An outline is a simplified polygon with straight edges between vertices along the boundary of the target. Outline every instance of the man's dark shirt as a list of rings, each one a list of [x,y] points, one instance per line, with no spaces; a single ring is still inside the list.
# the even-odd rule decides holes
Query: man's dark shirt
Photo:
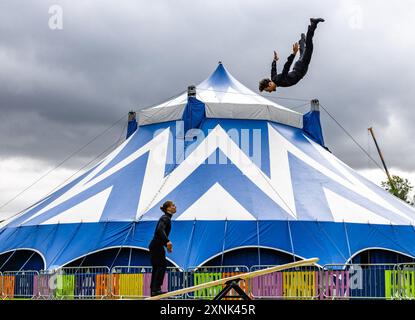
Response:
[[[154,241],[164,246],[166,246],[169,241],[168,237],[170,233],[171,227],[171,219],[172,215],[168,214],[164,214],[159,220],[155,231],[153,241]]]
[[[293,71],[289,71],[295,57],[292,53],[287,59],[282,72],[283,73],[277,74],[276,62],[274,59],[272,63],[271,74],[271,80],[279,87],[287,87],[292,86],[299,82],[304,76],[307,70],[303,68],[301,68],[303,65],[300,60],[294,65]]]

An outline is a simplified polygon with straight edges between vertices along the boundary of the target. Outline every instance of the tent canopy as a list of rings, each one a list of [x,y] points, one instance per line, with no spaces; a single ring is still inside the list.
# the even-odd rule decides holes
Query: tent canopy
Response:
[[[273,121],[295,127],[302,128],[303,115],[299,113],[284,107],[259,95],[246,87],[233,77],[226,69],[220,61],[218,66],[211,76],[196,86],[196,98],[204,102],[206,106],[206,118],[213,118],[240,119],[265,120]],[[177,97],[153,107],[139,111],[139,125],[145,125],[181,119],[187,100],[187,91]]]
[[[116,247],[131,247],[146,251],[161,213],[159,207],[165,200],[174,200],[178,209],[173,222],[171,237],[175,250],[169,257],[172,263],[184,268],[200,265],[222,253],[241,248],[264,247],[305,258],[319,257],[321,263],[344,263],[360,251],[371,248],[383,248],[415,257],[414,209],[361,176],[311,138],[300,125],[301,115],[251,94],[220,65],[211,77],[199,85],[197,97],[187,99],[182,111],[177,113],[177,118],[186,121],[174,121],[166,104],[147,110],[164,110],[151,114],[152,122],[141,126],[123,143],[99,163],[12,219],[5,221],[0,227],[0,254],[19,249],[30,249],[40,253],[48,268],[64,265],[88,254]],[[322,133],[311,128],[314,122],[319,130],[319,119],[315,118],[307,124],[308,132]],[[247,110],[254,106],[262,116],[248,118]],[[197,135],[187,135],[185,125],[190,128],[197,127]],[[156,119],[164,111],[167,116]],[[243,115],[235,116],[238,111],[243,110]],[[262,113],[263,110],[275,110],[270,113]],[[232,116],[224,117],[225,110]],[[285,117],[271,118],[277,114]]]

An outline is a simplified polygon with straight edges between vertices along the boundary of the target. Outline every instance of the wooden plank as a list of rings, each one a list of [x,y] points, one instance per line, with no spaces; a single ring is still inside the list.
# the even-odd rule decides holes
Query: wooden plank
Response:
[[[320,260],[317,258],[308,259],[286,264],[264,269],[251,272],[244,273],[237,275],[205,283],[187,288],[177,290],[160,295],[146,298],[146,300],[158,300],[199,290],[207,288],[214,286],[225,284],[227,281],[239,279],[248,279],[259,276],[283,270],[296,267],[303,266],[308,266],[316,264]]]

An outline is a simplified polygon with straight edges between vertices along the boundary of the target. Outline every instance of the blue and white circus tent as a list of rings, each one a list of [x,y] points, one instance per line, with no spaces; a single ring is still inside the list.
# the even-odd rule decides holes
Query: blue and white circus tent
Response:
[[[196,86],[195,93],[187,92],[160,105],[139,111],[137,131],[132,130],[127,140],[92,168],[12,219],[0,224],[0,266],[13,261],[23,261],[20,251],[32,252],[41,258],[41,268],[49,269],[75,263],[88,263],[96,265],[148,265],[148,245],[161,212],[159,208],[165,200],[174,200],[179,211],[173,216],[171,238],[175,251],[167,256],[171,264],[184,268],[206,264],[273,264],[295,259],[320,257],[320,264],[345,263],[366,250],[383,250],[411,258],[415,256],[414,209],[386,192],[360,175],[325,149],[317,107],[304,115],[270,101],[250,90],[230,75],[220,62],[218,66],[209,78]],[[134,127],[135,119],[129,126]]]

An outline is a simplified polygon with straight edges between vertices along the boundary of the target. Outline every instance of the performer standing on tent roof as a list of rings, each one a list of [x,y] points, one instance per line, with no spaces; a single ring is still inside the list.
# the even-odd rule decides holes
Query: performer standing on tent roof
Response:
[[[274,51],[274,59],[272,63],[271,75],[271,79],[262,79],[259,83],[259,91],[264,91],[271,92],[276,91],[276,87],[287,87],[292,86],[299,82],[304,77],[307,72],[313,50],[313,44],[312,39],[314,35],[314,32],[319,22],[324,22],[324,19],[320,18],[310,18],[310,24],[308,27],[307,35],[301,34],[301,38],[298,43],[293,44],[293,53],[288,57],[281,74],[277,74],[276,63],[279,60],[277,52]],[[296,54],[300,50],[300,59],[295,63],[292,72],[289,71]]]
[[[176,205],[171,201],[167,201],[159,208],[165,213],[159,220],[155,230],[154,236],[149,246],[150,252],[150,256],[152,267],[152,274],[150,287],[151,291],[151,297],[165,293],[161,291],[161,290],[167,265],[166,256],[164,246],[166,246],[168,252],[171,253],[173,246],[168,238],[171,228],[171,219],[173,214],[176,213]]]

